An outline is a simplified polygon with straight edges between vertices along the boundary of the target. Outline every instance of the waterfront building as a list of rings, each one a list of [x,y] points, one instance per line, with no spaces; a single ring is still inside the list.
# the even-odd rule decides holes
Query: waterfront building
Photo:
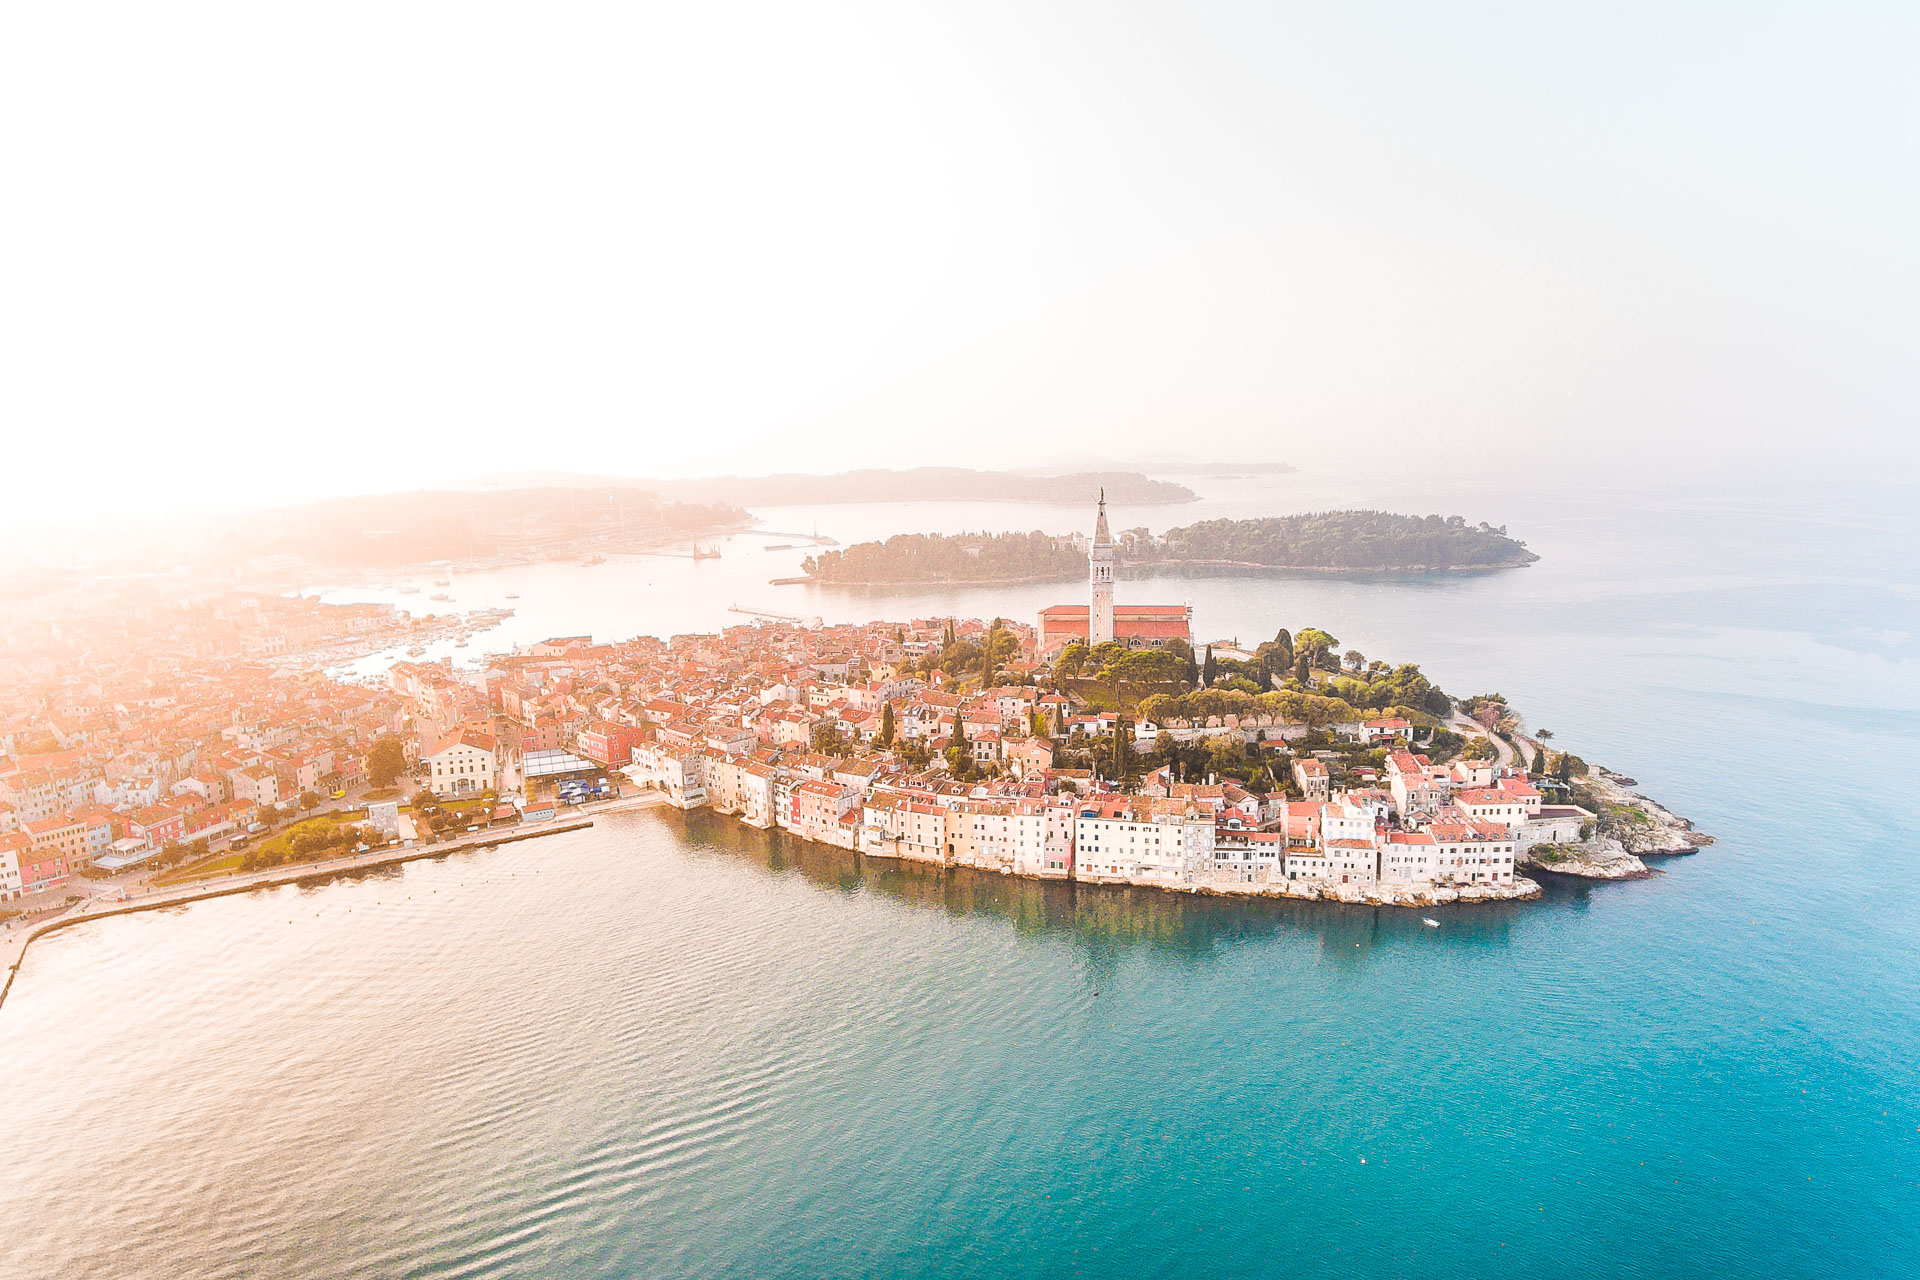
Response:
[[[1513,862],[1516,845],[1513,834],[1504,825],[1474,819],[1455,805],[1443,809],[1427,829],[1434,842],[1435,882],[1445,884],[1512,884]]]
[[[424,759],[429,769],[429,786],[436,795],[448,798],[497,789],[496,742],[491,736],[472,729],[462,729],[425,754]]]
[[[21,852],[31,850],[30,840],[20,832],[0,834],[0,901],[9,901],[22,896],[23,888],[19,856]]]
[[[1095,881],[1178,884],[1192,883],[1196,873],[1211,868],[1216,826],[1211,812],[1185,802],[1122,797],[1098,797],[1081,806],[1076,820],[1074,845],[1077,879]]]
[[[661,791],[675,807],[688,810],[704,806],[708,802],[705,787],[705,752],[686,743],[663,740],[642,744],[633,750],[632,761],[624,773],[640,786]]]

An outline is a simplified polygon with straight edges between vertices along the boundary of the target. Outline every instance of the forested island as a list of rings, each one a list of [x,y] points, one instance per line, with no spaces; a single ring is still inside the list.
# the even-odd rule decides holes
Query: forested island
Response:
[[[1265,569],[1306,573],[1475,572],[1528,565],[1539,558],[1502,526],[1471,525],[1461,516],[1409,516],[1370,510],[1345,510],[1243,520],[1216,519],[1171,529],[1157,539],[1144,527],[1115,534],[1129,576],[1188,569]],[[805,561],[806,572],[816,581],[852,585],[948,583],[990,584],[1077,579],[1086,573],[1086,552],[1075,538],[1029,532],[997,534],[906,534],[821,553]]]

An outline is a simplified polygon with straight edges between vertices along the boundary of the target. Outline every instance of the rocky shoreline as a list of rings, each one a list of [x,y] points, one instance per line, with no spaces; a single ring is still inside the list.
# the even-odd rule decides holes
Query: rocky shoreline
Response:
[[[1016,878],[1091,887],[1139,888],[1226,898],[1317,901],[1359,905],[1414,908],[1453,904],[1532,900],[1543,895],[1540,884],[1517,874],[1511,884],[1409,886],[1402,888],[1377,883],[1370,886],[1288,881],[1256,883],[1198,880],[1182,882],[1119,876],[1034,876],[997,866],[862,854],[878,862],[904,861],[985,871]],[[786,835],[811,843],[821,843],[787,830]]]
[[[1580,783],[1600,807],[1603,829],[1588,839],[1572,845],[1537,846],[1516,859],[1516,866],[1534,872],[1597,880],[1641,879],[1656,874],[1643,859],[1691,854],[1714,843],[1714,837],[1695,831],[1693,822],[1674,813],[1642,793],[1631,789],[1635,780],[1597,767]]]
[[[1453,904],[1535,900],[1543,894],[1540,884],[1517,874],[1510,885],[1429,886],[1398,888],[1376,884],[1372,886],[1302,885],[1293,882],[1220,888],[1206,885],[1172,886],[1155,883],[1152,887],[1178,889],[1215,896],[1277,898],[1389,907],[1429,907]],[[1107,881],[1080,881],[1095,884]]]

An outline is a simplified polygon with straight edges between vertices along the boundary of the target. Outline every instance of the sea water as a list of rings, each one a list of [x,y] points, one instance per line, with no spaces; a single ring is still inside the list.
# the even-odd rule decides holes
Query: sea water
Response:
[[[865,860],[696,812],[607,815],[590,831],[84,926],[34,945],[0,1017],[0,1275],[171,1276],[1888,1276],[1920,1274],[1920,848],[1908,781],[1920,692],[1914,517],[1895,501],[1572,489],[1411,507],[1506,522],[1544,557],[1529,569],[1457,580],[1167,579],[1121,582],[1123,600],[1191,599],[1202,638],[1264,639],[1277,626],[1321,625],[1370,657],[1418,661],[1453,694],[1499,690],[1560,745],[1620,770],[1720,840],[1640,883],[1550,883],[1544,901],[1416,912],[1051,885]],[[703,595],[694,575],[748,554],[744,536],[717,563],[672,562],[667,586],[582,593],[566,625],[572,568],[501,570],[529,598],[524,627],[610,635],[726,626],[725,605],[757,572]],[[826,617],[1027,614],[1070,586],[789,594]],[[1233,506],[1219,493],[1197,508],[1137,513],[1158,527]],[[623,557],[593,571],[618,584],[649,567]],[[927,520],[980,528],[987,510]],[[856,535],[860,510],[824,509]]]

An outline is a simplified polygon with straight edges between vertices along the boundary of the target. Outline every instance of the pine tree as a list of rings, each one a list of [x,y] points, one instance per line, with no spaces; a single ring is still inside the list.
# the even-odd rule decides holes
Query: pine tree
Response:
[[[1130,742],[1131,734],[1130,727],[1124,717],[1115,721],[1114,741],[1111,759],[1114,781],[1118,783],[1124,780],[1134,769],[1134,758]]]
[[[889,702],[883,705],[878,741],[883,747],[891,745],[895,732],[895,720],[893,704]]]

